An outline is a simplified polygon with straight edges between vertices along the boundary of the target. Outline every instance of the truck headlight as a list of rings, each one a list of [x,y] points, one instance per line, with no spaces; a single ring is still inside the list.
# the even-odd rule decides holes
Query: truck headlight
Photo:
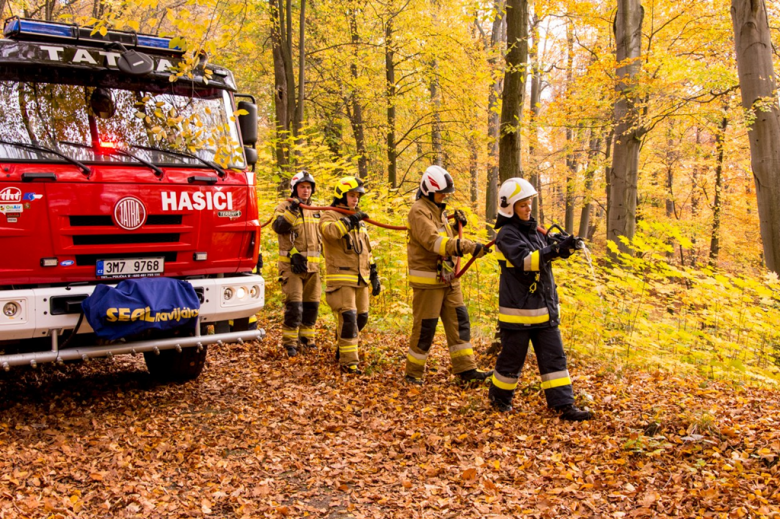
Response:
[[[253,298],[257,298],[259,294],[259,288],[257,285],[253,285],[250,290],[250,296]]]
[[[228,301],[233,298],[234,294],[234,290],[230,287],[226,287],[224,291],[223,296],[225,301]]]
[[[3,314],[7,317],[13,317],[19,312],[20,308],[18,304],[14,302],[9,302],[4,305],[3,310]]]
[[[245,298],[247,294],[247,289],[244,287],[238,287],[236,291],[237,298],[241,300]]]

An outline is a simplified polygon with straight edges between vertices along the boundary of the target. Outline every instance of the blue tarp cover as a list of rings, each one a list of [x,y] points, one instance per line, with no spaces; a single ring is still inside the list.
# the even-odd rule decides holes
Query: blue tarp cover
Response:
[[[199,313],[200,303],[197,295],[191,284],[185,281],[163,278],[130,279],[121,281],[116,287],[99,284],[91,295],[81,303],[86,318],[98,337],[113,340],[134,335],[149,330],[168,330],[184,326],[194,327]]]

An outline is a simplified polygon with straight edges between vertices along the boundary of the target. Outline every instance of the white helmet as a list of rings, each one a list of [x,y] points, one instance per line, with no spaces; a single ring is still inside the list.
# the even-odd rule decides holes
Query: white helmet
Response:
[[[436,165],[432,165],[426,169],[422,176],[420,184],[420,190],[423,195],[430,198],[433,193],[452,193],[455,191],[453,179],[445,169]]]
[[[499,190],[499,206],[498,213],[503,216],[510,218],[514,215],[514,204],[518,201],[534,196],[538,194],[536,190],[531,183],[521,178],[516,177],[507,180],[502,184]]]
[[[310,182],[312,190],[312,194],[314,193],[316,185],[314,178],[308,171],[302,170],[296,174],[292,177],[290,182],[291,190],[291,197],[297,197],[297,192],[296,187],[298,183],[305,182]]]

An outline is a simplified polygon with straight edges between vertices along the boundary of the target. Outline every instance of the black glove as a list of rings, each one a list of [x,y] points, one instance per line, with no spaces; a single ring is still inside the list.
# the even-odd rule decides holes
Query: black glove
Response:
[[[300,209],[300,206],[301,202],[299,199],[295,198],[290,202],[289,208],[290,212],[294,213],[298,213]]]
[[[565,259],[571,256],[573,252],[577,247],[577,238],[572,235],[567,235],[558,245],[558,256]]]
[[[472,254],[475,258],[480,258],[493,251],[490,249],[483,244],[479,243],[475,243],[475,248]]]
[[[361,211],[357,211],[353,214],[345,217],[341,219],[345,224],[348,228],[348,230],[352,230],[358,227],[361,220],[369,218],[368,214]]]
[[[462,227],[466,227],[468,223],[468,221],[465,214],[462,210],[455,210],[453,214],[454,219],[455,221],[460,223]]]
[[[376,264],[370,264],[370,281],[372,288],[372,296],[378,296],[382,289],[382,287],[379,280],[377,268]]]
[[[295,253],[290,256],[291,269],[293,273],[298,274],[302,274],[307,272],[308,270],[307,258],[299,253]]]

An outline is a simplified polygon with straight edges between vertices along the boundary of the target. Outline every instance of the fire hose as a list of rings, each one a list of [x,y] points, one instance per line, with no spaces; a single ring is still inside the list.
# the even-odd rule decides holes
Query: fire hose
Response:
[[[307,210],[320,211],[335,211],[345,215],[353,215],[355,211],[347,209],[330,206],[311,206],[300,203],[300,207]],[[563,231],[558,224],[553,224],[548,230],[538,225],[537,230],[546,237],[554,229],[556,228],[560,231],[549,237],[560,236],[555,240],[560,241],[569,235]],[[455,266],[455,279],[460,278],[471,266],[477,258],[473,255],[461,270],[459,270],[460,258],[457,259]],[[399,230],[408,231],[408,227],[387,224],[366,218],[366,222],[379,227],[392,230]],[[582,249],[584,245],[584,241],[580,238],[577,238],[575,243],[577,249]],[[458,238],[462,239],[463,224],[458,220]],[[495,239],[483,245],[484,249],[490,249],[495,243]],[[269,225],[273,219],[272,216],[268,221],[261,225],[261,228]],[[291,202],[296,199],[289,198],[287,201]],[[448,218],[453,219],[455,215],[449,215]]]

